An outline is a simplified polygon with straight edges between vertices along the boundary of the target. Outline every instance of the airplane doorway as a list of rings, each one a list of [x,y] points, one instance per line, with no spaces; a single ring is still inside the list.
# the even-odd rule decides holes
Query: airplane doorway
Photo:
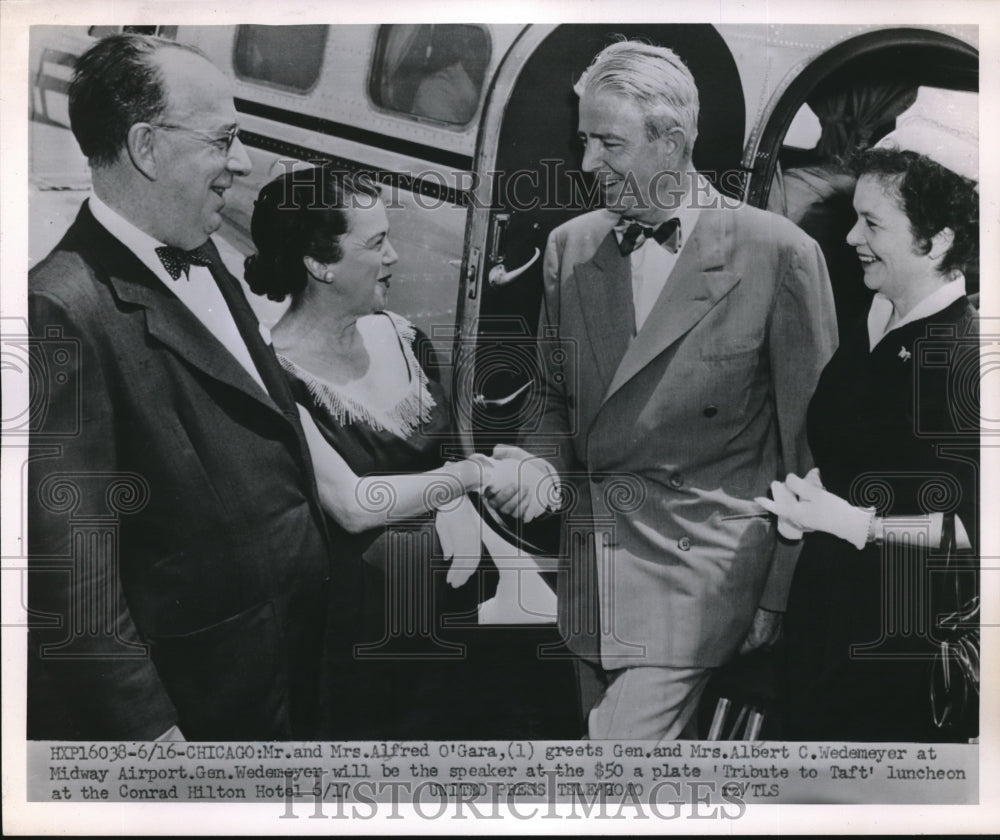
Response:
[[[840,329],[866,314],[873,294],[862,283],[862,272],[853,248],[844,241],[855,220],[852,204],[854,181],[842,164],[853,150],[870,147],[894,128],[896,118],[915,102],[920,87],[969,92],[978,91],[978,52],[969,44],[941,33],[915,29],[892,29],[869,33],[849,40],[828,51],[804,70],[782,95],[761,134],[750,179],[747,201],[789,217],[819,243],[828,264]],[[788,138],[790,126],[807,113],[818,125],[814,144],[793,143]],[[970,294],[978,293],[978,270],[965,277]]]
[[[500,264],[511,270],[530,262],[536,250],[543,252],[548,234],[566,220],[595,207],[592,180],[580,171],[581,149],[577,137],[577,98],[571,88],[596,54],[615,39],[639,39],[672,48],[688,65],[700,90],[701,103],[694,163],[723,194],[739,197],[743,188],[742,149],[746,121],[743,90],[737,66],[727,44],[713,26],[702,24],[572,24],[554,27],[527,56],[509,87],[501,67],[491,97],[506,97],[501,122],[491,125],[489,107],[480,131],[476,174],[492,180],[493,193],[483,258],[483,276],[478,301],[466,301],[465,319],[478,318],[474,382],[465,391],[466,404],[457,406],[460,424],[464,417],[477,450],[489,451],[495,443],[511,441],[530,420],[539,395],[531,370],[531,353],[524,352],[524,345],[534,345],[542,288],[541,259],[536,259],[523,274],[508,282],[492,284],[487,275]],[[509,61],[518,61],[516,44]]]

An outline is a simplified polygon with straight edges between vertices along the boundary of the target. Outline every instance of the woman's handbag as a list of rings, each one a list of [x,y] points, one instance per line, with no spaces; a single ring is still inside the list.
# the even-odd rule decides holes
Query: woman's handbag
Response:
[[[952,514],[945,518],[942,541],[945,554],[945,568],[943,575],[945,597],[954,605],[953,609],[938,620],[936,636],[939,640],[939,649],[932,663],[930,679],[930,706],[934,725],[947,741],[967,741],[977,738],[979,729],[980,637],[980,602],[978,592],[978,575],[975,569],[960,569],[955,543],[955,520]],[[977,582],[970,595],[968,583],[970,578]]]

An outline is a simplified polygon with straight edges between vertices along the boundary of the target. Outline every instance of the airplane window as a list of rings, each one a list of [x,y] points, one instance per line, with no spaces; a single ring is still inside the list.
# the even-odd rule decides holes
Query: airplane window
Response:
[[[168,36],[157,30],[166,29],[173,29],[176,35],[176,27],[165,27],[132,25],[120,26],[113,26],[106,25],[102,26],[91,26],[87,33],[98,40],[109,35],[121,33],[130,33],[148,35],[161,35],[164,37],[174,37]]]
[[[783,146],[806,150],[815,148],[821,137],[822,127],[820,120],[806,102],[804,103],[793,119],[782,143]]]
[[[234,68],[238,77],[247,81],[260,82],[303,93],[311,89],[319,77],[326,45],[328,25],[290,25],[286,26],[240,25],[237,29],[234,57]]]
[[[155,35],[164,38],[176,40],[178,26],[141,26],[137,25],[115,26],[105,25],[101,26],[91,26],[88,30],[89,35],[97,39],[122,32],[149,35]]]
[[[835,76],[826,80],[809,94],[809,102],[803,103],[790,125],[781,146],[767,207],[789,218],[816,240],[823,252],[832,281],[838,322],[842,328],[863,315],[870,305],[871,293],[861,281],[862,271],[853,248],[846,243],[846,236],[856,219],[852,204],[855,180],[843,167],[842,160],[857,149],[869,147],[892,129],[895,120],[916,98],[916,85],[907,79],[893,80]]]
[[[486,32],[481,26],[465,24],[423,25],[388,25],[380,27],[370,81],[370,93],[375,103],[384,108],[412,116],[454,125],[464,125],[470,121],[478,109],[486,70],[490,60],[490,42]]]

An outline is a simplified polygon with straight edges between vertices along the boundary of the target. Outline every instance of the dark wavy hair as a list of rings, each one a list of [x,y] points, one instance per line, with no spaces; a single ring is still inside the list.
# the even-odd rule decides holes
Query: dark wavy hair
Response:
[[[975,182],[944,167],[927,157],[912,151],[887,148],[873,148],[857,153],[848,160],[848,166],[855,176],[872,175],[896,191],[900,199],[901,207],[909,220],[911,231],[922,254],[928,253],[932,247],[931,238],[944,228],[951,228],[954,233],[954,241],[941,262],[940,271],[945,274],[958,269],[978,276],[979,244],[979,197]]]
[[[167,108],[167,94],[161,70],[153,58],[160,49],[181,49],[208,60],[206,56],[194,47],[158,37],[129,33],[110,35],[99,41],[77,60],[69,90],[69,114],[71,129],[82,151],[92,166],[105,166],[114,163],[126,142],[129,130],[136,122],[156,122]]]
[[[366,176],[337,171],[326,165],[286,172],[263,187],[255,201],[251,222],[251,234],[257,253],[246,258],[244,266],[246,280],[252,292],[279,301],[304,290],[309,277],[302,258],[309,256],[322,263],[336,263],[342,258],[341,239],[350,229],[350,209],[371,207],[379,197],[378,187]]]

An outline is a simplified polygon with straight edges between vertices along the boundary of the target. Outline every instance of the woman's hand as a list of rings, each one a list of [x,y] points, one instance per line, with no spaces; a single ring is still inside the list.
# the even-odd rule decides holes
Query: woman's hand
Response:
[[[454,478],[463,487],[463,494],[470,492],[483,493],[491,480],[494,462],[492,458],[479,453],[474,454],[459,461],[450,462],[441,468],[441,472]]]
[[[775,481],[771,483],[772,496],[779,507],[788,508],[794,505],[797,501],[795,494],[782,482]],[[778,516],[778,531],[780,535],[791,541],[801,540],[803,536],[803,530],[785,516]],[[804,480],[818,487],[823,487],[820,477],[819,469],[814,467],[806,475]]]
[[[312,460],[321,503],[325,511],[345,530],[354,533],[386,525],[388,517],[413,516],[447,506],[465,497],[466,493],[484,487],[490,474],[489,459],[484,456],[474,456],[424,473],[357,476],[340,454],[324,438],[308,411],[299,405],[300,418]]]
[[[778,517],[780,531],[785,537],[798,531],[798,536],[805,532],[820,531],[834,535],[851,543],[859,550],[866,545],[874,512],[853,506],[843,499],[825,490],[820,483],[818,470],[813,469],[804,479],[790,473],[784,482],[773,481],[771,487],[773,498],[756,497],[755,502]]]
[[[491,474],[485,488],[485,498],[492,508],[502,514],[515,517],[527,523],[547,512],[558,508],[562,502],[558,475],[548,462],[518,447],[500,444],[494,448]]]

